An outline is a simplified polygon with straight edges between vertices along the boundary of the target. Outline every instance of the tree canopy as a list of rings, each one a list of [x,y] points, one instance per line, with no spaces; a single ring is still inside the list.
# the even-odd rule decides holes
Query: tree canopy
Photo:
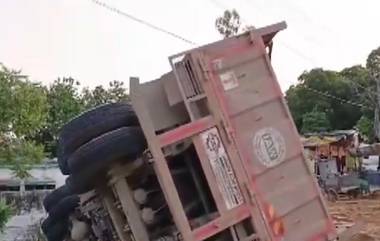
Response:
[[[362,115],[361,102],[358,101],[365,92],[360,89],[354,88],[357,79],[350,79],[348,74],[344,75],[342,73],[334,71],[319,69],[313,69],[313,70],[305,72],[300,76],[298,84],[290,87],[286,92],[286,98],[294,119],[299,130],[306,130],[310,128],[303,126],[303,115],[312,111],[316,108],[326,114],[332,129],[346,129],[353,128]]]
[[[21,137],[35,133],[46,123],[48,105],[47,102],[47,97],[45,92],[41,85],[37,83],[33,83],[23,76],[21,76],[19,71],[10,70],[1,64],[0,66],[0,133],[6,133],[13,132],[16,136]]]
[[[30,82],[26,76],[21,75],[21,72],[9,69],[3,65],[0,65],[0,164],[11,165],[16,177],[23,179],[28,177],[28,171],[31,165],[38,163],[46,156],[56,156],[57,141],[60,131],[63,125],[83,111],[101,104],[129,100],[129,96],[123,82],[119,81],[115,81],[109,82],[109,87],[97,86],[93,89],[85,88],[81,89],[80,82],[70,77],[58,78],[53,83],[48,86],[42,86],[42,84]]]
[[[238,33],[239,30],[241,25],[240,14],[234,9],[230,10],[225,10],[222,16],[218,17],[215,22],[215,26],[217,30],[220,34],[226,38],[230,37]]]
[[[318,109],[314,109],[310,112],[306,113],[302,116],[302,122],[303,124],[302,128],[302,132],[307,133],[319,132],[323,131],[327,131],[331,129],[329,120],[325,112],[321,111],[316,110]]]
[[[47,97],[43,87],[39,84],[30,82],[26,77],[21,75],[19,71],[10,70],[1,64],[0,69],[0,164],[13,165],[14,174],[18,177],[25,178],[29,164],[39,163],[44,157],[43,146],[37,144],[32,140],[27,139],[27,137],[36,133],[46,124],[48,113],[47,114],[48,106]]]
[[[129,100],[129,96],[123,82],[114,80],[116,81],[109,82],[108,89],[100,85],[92,89],[86,87],[82,89],[81,88],[80,82],[70,77],[68,78],[59,78],[53,82],[50,86],[46,88],[49,105],[47,122],[45,126],[40,129],[39,133],[31,138],[44,146],[49,154],[54,157],[56,155],[57,145],[57,140],[61,129],[63,125],[82,112],[99,105],[116,102]]]
[[[368,70],[373,83],[376,87],[377,93],[375,97],[373,98],[375,103],[374,125],[374,129],[375,135],[379,140],[380,138],[380,93],[380,81],[380,47],[371,52],[368,57],[367,60],[366,66]]]
[[[374,102],[372,94],[369,90],[373,88],[369,76],[368,70],[361,66],[354,66],[338,72],[336,71],[324,70],[320,68],[304,72],[299,78],[298,83],[290,87],[286,92],[286,98],[294,120],[298,128],[302,132],[306,132],[315,129],[310,121],[310,118],[322,117],[321,112],[326,116],[327,121],[319,122],[319,124],[325,123],[324,129],[350,129],[356,126],[356,125],[363,115],[369,119],[373,119],[374,107]]]
[[[7,222],[9,219],[11,215],[11,209],[6,205],[4,201],[0,201],[0,232],[3,232]]]

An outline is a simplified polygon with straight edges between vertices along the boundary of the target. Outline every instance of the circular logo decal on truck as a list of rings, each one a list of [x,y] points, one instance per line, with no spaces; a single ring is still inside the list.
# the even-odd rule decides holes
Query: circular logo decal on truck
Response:
[[[258,131],[255,135],[253,139],[253,145],[255,154],[258,158],[261,163],[267,167],[272,167],[280,163],[284,159],[285,155],[285,139],[278,130],[268,127],[270,128],[264,128]]]

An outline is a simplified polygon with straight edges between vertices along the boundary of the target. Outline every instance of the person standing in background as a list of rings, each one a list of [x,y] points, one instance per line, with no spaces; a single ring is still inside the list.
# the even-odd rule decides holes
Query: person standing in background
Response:
[[[357,152],[353,145],[352,144],[350,149],[348,149],[346,158],[347,170],[348,172],[353,171],[357,171],[359,167],[359,160],[357,156]]]

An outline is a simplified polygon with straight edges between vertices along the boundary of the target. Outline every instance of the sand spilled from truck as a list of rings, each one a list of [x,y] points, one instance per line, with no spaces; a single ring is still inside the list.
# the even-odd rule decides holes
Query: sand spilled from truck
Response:
[[[349,200],[343,200],[328,204],[331,216],[333,217],[337,225],[350,226],[356,221],[363,220],[364,225],[359,234],[353,237],[352,241],[368,241],[373,240],[380,241],[380,195],[376,195],[376,196],[365,198]]]

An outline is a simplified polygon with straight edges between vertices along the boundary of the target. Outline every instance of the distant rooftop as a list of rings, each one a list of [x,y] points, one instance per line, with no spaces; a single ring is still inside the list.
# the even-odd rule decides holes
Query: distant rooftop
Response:
[[[301,141],[304,147],[313,147],[318,146],[325,145],[338,142],[342,140],[346,140],[348,137],[352,136],[357,133],[359,132],[355,130],[334,130],[336,131],[326,132],[312,133],[308,133],[304,134],[301,138]]]
[[[307,137],[312,136],[350,136],[355,134],[359,132],[356,130],[335,130],[333,131],[327,131],[319,132],[309,133],[305,133],[303,136]]]

